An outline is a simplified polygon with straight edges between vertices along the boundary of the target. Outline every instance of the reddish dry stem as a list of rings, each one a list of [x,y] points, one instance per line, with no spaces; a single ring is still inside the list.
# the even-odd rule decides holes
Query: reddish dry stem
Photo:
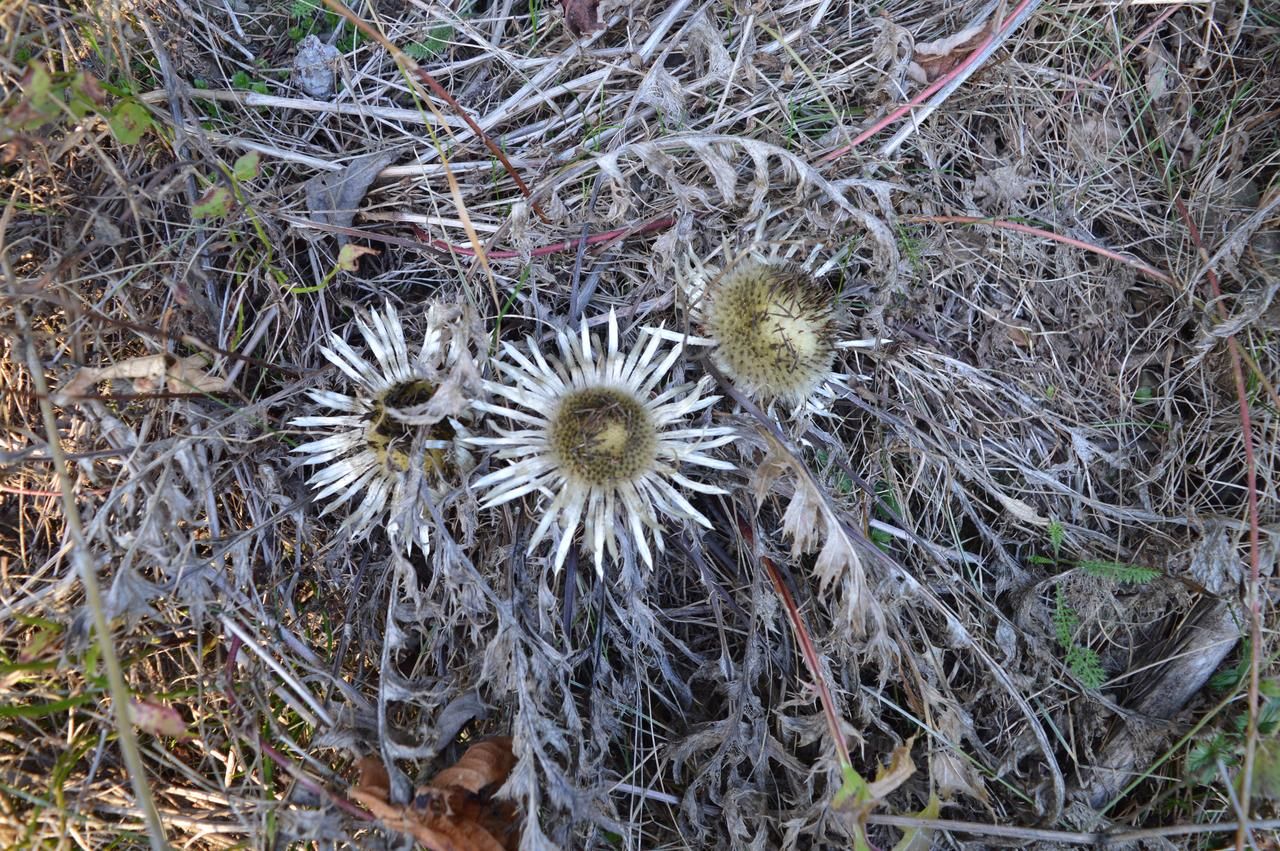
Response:
[[[857,136],[848,144],[824,155],[818,159],[818,164],[825,164],[839,158],[901,118],[945,86],[955,77],[965,72],[996,37],[1005,31],[1031,0],[1022,0],[989,35],[981,41],[967,57],[953,69],[940,77],[900,107],[888,114]]]
[[[1262,661],[1260,595],[1260,540],[1255,457],[1253,443],[1253,432],[1239,344],[1234,335],[1227,335],[1227,341],[1240,416],[1245,458],[1250,547],[1249,620],[1251,652],[1248,697],[1248,718],[1245,755],[1242,770],[1243,783],[1240,798],[1241,813],[1236,838],[1236,848],[1243,849],[1247,843],[1252,789],[1252,776],[1258,732],[1260,673]],[[1197,228],[1182,200],[1175,198],[1175,204],[1187,227],[1197,251],[1207,260],[1208,256]],[[1226,310],[1222,303],[1222,293],[1216,272],[1209,267],[1207,276],[1220,318],[1227,319]]]
[[[1168,285],[1174,285],[1174,280],[1171,276],[1136,258],[1096,245],[1039,228],[1011,221],[968,216],[913,216],[906,220],[912,223],[965,224],[985,225],[1018,232],[1047,239],[1091,252],[1131,267],[1153,279]]]
[[[852,763],[832,694],[820,665],[817,653],[798,607],[775,564],[768,557],[760,556],[761,560],[777,593],[785,608],[803,658],[814,683],[842,770],[852,769]],[[738,517],[739,530],[748,544],[754,548],[755,538],[749,523]]]
[[[305,771],[268,742],[260,732],[257,738],[257,745],[270,759],[283,769],[297,782],[317,796],[327,797],[334,805],[356,818],[366,821],[373,821],[373,816],[365,810],[306,775]],[[234,689],[234,677],[235,663],[242,641],[238,636],[232,636],[228,649],[226,662],[224,667],[225,685],[225,695],[233,712],[243,713],[243,708]]]

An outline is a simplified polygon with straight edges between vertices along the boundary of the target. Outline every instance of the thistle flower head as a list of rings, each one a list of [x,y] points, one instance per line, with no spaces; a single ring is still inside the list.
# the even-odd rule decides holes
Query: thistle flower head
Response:
[[[836,318],[832,294],[798,266],[747,260],[712,280],[705,290],[699,312],[707,336],[715,342],[712,356],[717,366],[747,394],[765,401],[779,399],[798,406],[811,396],[832,372],[835,355]]]
[[[581,525],[584,545],[590,549],[597,574],[603,577],[605,557],[619,558],[621,536],[635,546],[645,564],[653,566],[650,535],[659,551],[663,550],[663,516],[676,521],[690,520],[709,527],[709,522],[681,492],[724,493],[719,488],[689,479],[681,471],[685,464],[730,471],[734,465],[706,453],[734,439],[729,427],[685,428],[685,418],[712,405],[719,397],[706,395],[711,380],[672,385],[663,381],[681,352],[677,347],[662,354],[662,340],[656,335],[626,352],[620,350],[616,315],[609,313],[607,348],[589,334],[585,320],[578,334],[562,330],[557,336],[558,353],[547,358],[532,338],[527,339],[527,353],[504,342],[505,359],[494,362],[501,380],[484,382],[487,393],[511,405],[477,402],[477,407],[514,424],[512,430],[495,429],[500,437],[470,437],[469,443],[491,449],[495,461],[508,463],[473,483],[476,488],[488,492],[483,506],[495,506],[537,492],[540,516],[528,547],[531,554],[554,526],[559,538],[552,563],[558,572]]]
[[[444,344],[445,329],[454,318],[442,304],[430,307],[423,342],[415,356],[411,356],[396,309],[388,303],[382,312],[374,311],[355,321],[372,362],[335,333],[320,352],[349,379],[351,394],[312,389],[307,392],[313,402],[338,413],[296,417],[292,426],[330,430],[330,435],[297,446],[303,464],[320,466],[308,480],[316,502],[329,501],[320,516],[328,515],[361,496],[342,526],[356,541],[369,535],[388,510],[404,503],[418,464],[429,485],[440,485],[448,475],[470,466],[470,455],[461,441],[469,434],[461,420],[437,398],[447,368],[457,357],[456,347]],[[411,512],[414,534],[408,538],[427,549],[430,525],[418,512]]]

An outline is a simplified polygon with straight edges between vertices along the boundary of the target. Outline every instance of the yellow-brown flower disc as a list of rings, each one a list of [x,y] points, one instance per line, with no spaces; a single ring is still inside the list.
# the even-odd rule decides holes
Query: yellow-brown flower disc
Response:
[[[652,465],[657,445],[657,433],[648,411],[633,395],[611,388],[589,388],[572,392],[563,399],[550,424],[550,442],[557,461],[566,472],[590,486],[600,486],[633,479]]]
[[[762,400],[781,399],[798,405],[806,399],[830,373],[835,355],[836,314],[832,293],[806,272],[794,265],[746,261],[721,276],[706,292],[702,315],[707,334],[717,346],[712,353],[717,366],[748,394]]]

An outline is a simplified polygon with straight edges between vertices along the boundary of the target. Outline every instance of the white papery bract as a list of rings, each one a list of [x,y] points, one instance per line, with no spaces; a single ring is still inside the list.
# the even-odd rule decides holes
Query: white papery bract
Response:
[[[590,335],[585,320],[579,332],[563,330],[557,334],[558,354],[546,357],[532,338],[527,339],[527,353],[504,342],[504,358],[493,363],[501,380],[485,381],[486,395],[510,405],[476,402],[477,407],[514,425],[512,430],[493,428],[500,436],[475,436],[467,442],[492,450],[494,460],[507,463],[473,483],[478,490],[487,491],[483,507],[497,506],[536,492],[539,518],[528,545],[531,555],[555,525],[560,533],[552,561],[557,573],[562,567],[579,527],[599,577],[604,575],[605,556],[619,558],[619,534],[626,536],[649,568],[654,564],[648,536],[662,552],[664,521],[692,521],[709,528],[709,521],[689,501],[681,490],[710,494],[725,493],[722,489],[687,478],[681,471],[685,464],[730,471],[735,465],[707,453],[731,441],[736,431],[727,427],[687,427],[686,418],[709,407],[720,397],[706,395],[712,379],[666,387],[663,381],[682,352],[677,346],[669,349],[653,334],[626,352],[620,351],[616,316],[610,311],[606,346]]]
[[[431,402],[450,354],[442,340],[443,313],[439,304],[430,307],[423,342],[412,357],[396,310],[388,303],[381,312],[375,310],[355,321],[372,361],[360,355],[351,345],[334,333],[320,352],[350,380],[352,394],[313,389],[306,392],[313,402],[338,414],[299,416],[289,424],[301,428],[330,430],[330,435],[295,447],[304,464],[321,467],[308,480],[317,503],[327,502],[321,517],[355,504],[342,526],[354,540],[361,540],[379,525],[388,511],[405,501],[415,458],[421,459],[422,473],[431,484],[448,470],[467,466],[469,455],[459,440],[468,434],[458,419],[450,417],[425,425],[413,416]],[[412,512],[414,529],[407,541],[428,548],[430,523],[420,512]],[[390,523],[388,531],[394,533],[397,527]]]

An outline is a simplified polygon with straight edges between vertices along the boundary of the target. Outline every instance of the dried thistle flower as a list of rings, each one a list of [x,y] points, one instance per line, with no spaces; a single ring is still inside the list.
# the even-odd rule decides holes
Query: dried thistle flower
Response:
[[[440,484],[450,472],[471,467],[470,455],[461,440],[470,434],[458,418],[429,413],[449,358],[457,356],[442,341],[447,312],[442,305],[431,305],[423,342],[415,358],[410,356],[403,329],[394,307],[387,303],[382,312],[370,311],[367,319],[357,318],[356,323],[375,364],[360,355],[344,339],[332,333],[320,352],[347,376],[354,388],[350,395],[326,390],[307,390],[312,401],[339,414],[300,416],[290,422],[294,427],[329,429],[333,434],[295,447],[305,465],[323,465],[308,480],[316,502],[330,501],[320,514],[326,516],[365,492],[341,527],[356,541],[368,536],[389,509],[401,504],[414,477],[413,465],[420,462],[428,484]],[[428,549],[430,523],[415,511],[414,529],[408,540]]]
[[[719,397],[705,395],[712,379],[666,387],[660,385],[681,352],[677,347],[658,360],[663,341],[656,336],[624,353],[620,351],[616,315],[609,313],[607,349],[601,350],[600,340],[589,336],[585,320],[578,335],[562,329],[557,336],[559,357],[546,358],[530,337],[527,355],[509,344],[502,345],[507,358],[494,364],[506,381],[485,381],[486,392],[514,403],[514,407],[478,402],[477,407],[519,425],[514,431],[498,429],[499,437],[472,437],[469,443],[493,449],[495,459],[512,462],[474,482],[476,488],[489,491],[483,507],[500,505],[535,491],[541,493],[540,516],[528,546],[531,554],[555,524],[560,534],[552,565],[560,571],[580,523],[598,575],[603,576],[606,550],[612,560],[619,557],[618,533],[628,536],[647,566],[654,566],[647,537],[650,533],[659,552],[664,546],[661,515],[678,521],[691,520],[709,528],[711,523],[681,494],[681,488],[708,494],[725,493],[722,489],[686,478],[679,470],[685,463],[720,470],[734,470],[734,465],[705,453],[732,441],[735,431],[729,427],[681,428],[685,418],[712,405]]]
[[[716,342],[711,354],[717,366],[749,395],[764,400],[780,399],[794,406],[805,402],[831,373],[835,355],[836,320],[832,294],[798,266],[748,260],[712,281],[705,293],[700,315],[708,336]]]
[[[839,386],[845,377],[832,371],[837,350],[845,345],[838,341],[839,317],[832,292],[798,265],[749,258],[714,276],[695,259],[686,266],[682,281],[692,318],[702,336],[686,336],[670,331],[658,331],[664,338],[709,347],[712,361],[739,389],[768,408],[778,402],[796,411],[824,412],[833,395],[832,384]]]

